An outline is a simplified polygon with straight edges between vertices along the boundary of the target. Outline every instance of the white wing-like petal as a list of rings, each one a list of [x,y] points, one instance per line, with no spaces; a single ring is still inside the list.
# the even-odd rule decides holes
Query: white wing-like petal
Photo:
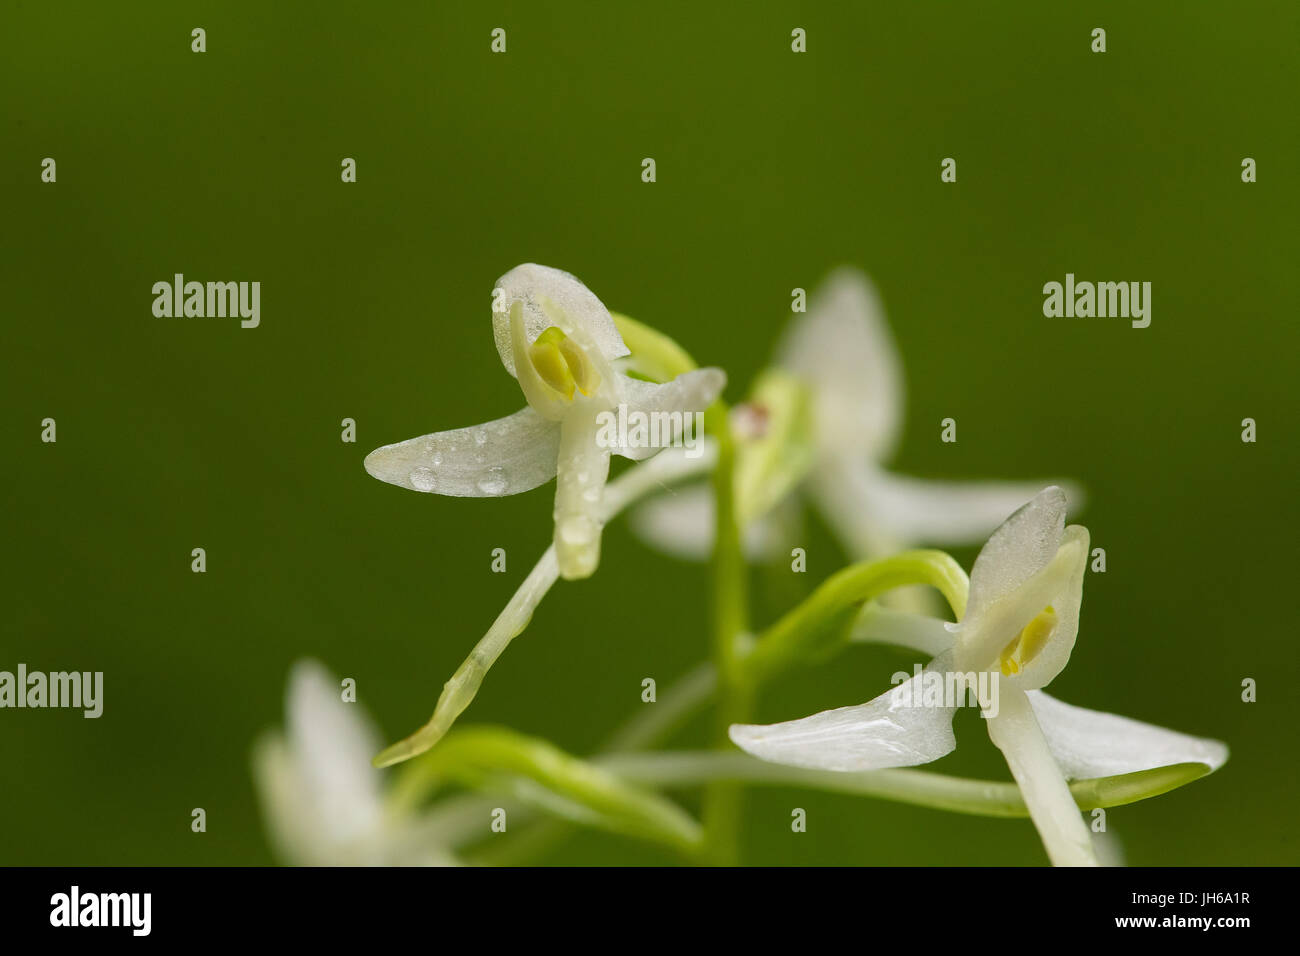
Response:
[[[814,414],[818,443],[826,452],[882,461],[893,450],[901,422],[904,389],[902,367],[875,288],[862,272],[847,267],[834,271],[814,293],[807,312],[793,317],[778,348],[778,365],[798,376],[813,390]]]
[[[323,832],[313,805],[312,798],[299,774],[295,760],[283,736],[277,733],[266,735],[257,741],[253,755],[253,774],[259,797],[268,837],[279,860],[292,865],[328,865],[339,862],[335,849]]]
[[[689,371],[665,383],[659,384],[624,377],[620,385],[629,418],[634,414],[657,415],[659,424],[655,426],[659,439],[657,446],[649,447],[644,444],[629,443],[613,448],[614,453],[637,461],[650,457],[669,444],[690,442],[697,445],[704,437],[696,427],[694,413],[704,411],[720,395],[726,384],[726,374],[719,368],[703,368]],[[607,413],[617,417],[617,410]]]
[[[376,449],[365,458],[365,468],[374,478],[412,490],[459,497],[492,497],[521,493],[537,487],[556,476],[561,426],[543,418],[528,406],[512,415],[480,425],[434,433]]]
[[[630,522],[634,533],[653,548],[678,559],[692,561],[709,560],[713,549],[715,525],[715,506],[711,487],[706,484],[696,484],[667,492],[640,505],[631,513]],[[754,561],[770,560],[779,552],[781,543],[788,537],[781,531],[782,507],[778,506],[767,518],[753,520],[742,531],[742,543],[747,557]]]
[[[954,546],[974,544],[984,541],[1005,521],[1043,488],[1043,483],[976,481],[932,481],[891,474],[882,470],[872,472],[867,506],[879,523],[896,538],[909,543]],[[1066,484],[1064,490],[1071,509],[1076,511],[1082,506],[1083,494]]]
[[[606,361],[629,355],[629,351],[605,306],[579,279],[562,270],[530,263],[515,267],[498,280],[497,286],[504,294],[495,298],[493,310],[493,327],[495,343],[503,364],[513,377],[516,373],[509,317],[511,305],[517,300],[521,303],[527,340],[531,344],[548,327],[557,326],[584,347],[595,347]]]
[[[715,507],[711,488],[707,484],[691,486],[669,491],[638,506],[632,513],[630,520],[634,533],[657,550],[684,560],[700,561],[708,558],[713,548]]]
[[[314,660],[298,661],[291,674],[287,699],[287,740],[303,783],[311,795],[328,835],[343,843],[368,831],[379,823],[383,812],[380,773],[371,766],[371,757],[383,746],[380,736],[359,705],[343,702],[340,682]]]
[[[361,865],[382,863],[384,856],[382,792],[379,774],[369,761],[380,745],[379,737],[358,705],[342,702],[340,684],[315,661],[300,661],[291,672],[286,702],[287,724],[285,735],[268,735],[256,747],[254,765],[271,838],[285,861],[307,865]]]
[[[853,459],[841,456],[821,459],[808,476],[806,486],[810,497],[847,554],[859,561],[886,557],[916,544],[898,539],[882,518],[881,512],[872,505],[878,468],[865,457]]]
[[[1041,691],[1030,691],[1028,695],[1035,715],[1055,759],[1068,778],[1081,779],[1129,773],[1182,763],[1202,763],[1212,771],[1222,766],[1230,756],[1227,745],[1214,739],[1195,737],[1111,713],[1091,710],[1067,704]]]
[[[951,752],[956,745],[951,724],[956,707],[926,705],[921,682],[927,679],[927,671],[864,704],[834,709],[796,720],[770,725],[732,725],[729,732],[732,741],[745,751],[766,761],[792,766],[839,771],[859,771],[919,765],[935,760]],[[942,680],[941,667],[937,676]]]

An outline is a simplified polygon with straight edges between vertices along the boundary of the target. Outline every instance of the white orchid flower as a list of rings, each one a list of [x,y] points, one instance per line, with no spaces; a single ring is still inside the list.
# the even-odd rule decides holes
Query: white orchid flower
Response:
[[[560,574],[567,579],[587,578],[598,566],[602,528],[601,500],[613,452],[635,460],[648,457],[660,449],[631,443],[610,426],[607,414],[626,405],[627,415],[660,413],[680,424],[685,414],[704,410],[725,386],[725,374],[717,368],[695,369],[661,385],[628,377],[628,350],[604,304],[574,276],[553,268],[524,263],[500,278],[494,298],[493,329],[497,350],[507,371],[517,379],[528,405],[515,414],[480,425],[431,434],[375,449],[365,460],[366,470],[376,478],[411,490],[462,497],[492,497],[526,492],[558,476],[554,509],[554,541]]]
[[[778,349],[778,367],[803,384],[810,396],[812,459],[803,464],[802,494],[818,508],[848,554],[860,559],[886,556],[922,543],[953,547],[981,542],[1003,519],[1042,487],[1042,483],[958,482],[919,479],[893,474],[883,466],[895,449],[901,428],[905,392],[902,367],[875,288],[861,271],[845,267],[833,272],[813,297],[808,311],[793,318]],[[697,486],[646,502],[633,517],[634,528],[648,543],[672,555],[693,560],[706,559],[712,549],[713,501],[708,486]],[[755,518],[745,530],[747,551],[756,556],[783,537],[764,527],[763,515],[741,516]],[[745,428],[740,428],[740,455],[746,454]],[[1070,497],[1077,507],[1083,496],[1071,488]],[[752,421],[741,405],[736,416]],[[761,419],[763,399],[755,399]]]
[[[342,701],[340,683],[319,664],[310,660],[297,662],[291,673],[286,698],[287,729],[265,736],[254,750],[254,769],[269,834],[280,859],[296,865],[447,865],[455,862],[449,848],[421,818],[395,812],[386,802],[380,772],[373,768],[370,760],[381,740],[360,704]]]
[[[1095,864],[1089,832],[1068,789],[1067,780],[1117,775],[1187,763],[1200,763],[1213,772],[1227,760],[1228,748],[1219,741],[1193,737],[1119,716],[1075,707],[1041,691],[1065,668],[1076,640],[1089,541],[1086,528],[1065,525],[1066,495],[1057,487],[1044,490],[1002,524],[982,548],[971,573],[968,603],[959,625],[887,611],[878,622],[865,615],[858,624],[872,632],[858,637],[902,643],[935,657],[922,673],[868,702],[769,726],[733,725],[729,736],[746,752],[775,763],[840,771],[858,771],[918,765],[935,760],[955,749],[952,719],[960,700],[927,698],[927,686],[959,676],[967,687],[977,687],[982,676],[995,693],[980,700],[990,737],[1003,753],[1054,865]]]

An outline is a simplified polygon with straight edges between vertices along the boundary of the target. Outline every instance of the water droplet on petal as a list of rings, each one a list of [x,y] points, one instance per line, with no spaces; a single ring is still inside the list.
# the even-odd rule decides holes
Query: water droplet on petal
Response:
[[[420,467],[413,470],[409,476],[409,480],[412,486],[418,491],[427,492],[431,491],[436,487],[437,481],[437,475],[433,469],[425,467]]]
[[[496,467],[491,469],[477,481],[478,490],[487,496],[498,496],[504,494],[507,488],[507,482],[501,468]]]

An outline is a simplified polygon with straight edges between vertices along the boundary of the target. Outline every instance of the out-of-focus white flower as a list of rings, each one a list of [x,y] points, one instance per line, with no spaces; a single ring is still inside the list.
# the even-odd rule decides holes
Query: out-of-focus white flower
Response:
[[[394,811],[386,804],[380,772],[371,766],[371,757],[380,747],[380,738],[360,704],[343,702],[339,682],[316,661],[302,660],[293,667],[286,692],[286,730],[267,734],[254,750],[254,773],[271,842],[285,863],[310,866],[445,865],[456,863],[448,847],[417,817]]]
[[[723,390],[726,375],[718,368],[695,369],[661,385],[629,377],[624,360],[630,353],[604,304],[574,276],[553,268],[524,263],[499,279],[493,313],[493,333],[502,364],[517,380],[528,404],[521,412],[479,425],[431,434],[376,449],[365,458],[365,469],[376,478],[411,490],[461,497],[492,497],[525,492],[557,476],[554,512],[554,543],[561,576],[567,579],[587,578],[598,566],[602,528],[601,501],[613,452],[635,460],[649,457],[660,448],[601,439],[612,434],[604,416],[624,405],[628,416],[656,414],[681,417],[705,409]]]
[[[1082,709],[1052,698],[1041,690],[1065,668],[1076,640],[1089,541],[1086,528],[1064,526],[1066,497],[1059,487],[1044,490],[999,527],[982,549],[971,573],[969,600],[960,624],[893,613],[893,619],[910,618],[910,626],[890,628],[890,616],[866,639],[891,640],[936,656],[922,673],[868,702],[773,725],[733,725],[729,735],[738,746],[757,757],[781,764],[839,771],[858,771],[917,765],[938,759],[956,748],[951,722],[960,700],[927,697],[927,687],[963,675],[965,687],[983,686],[996,692],[981,701],[991,739],[1003,752],[1053,862],[1059,865],[1095,863],[1089,832],[1068,789],[1067,781],[1129,773],[1186,763],[1199,763],[1214,771],[1226,761],[1229,749],[1220,741],[1193,737],[1113,714]]]
[[[849,555],[859,559],[883,557],[919,544],[954,546],[978,543],[1043,484],[923,480],[895,474],[883,467],[895,450],[902,423],[904,386],[901,362],[884,319],[878,294],[868,279],[856,269],[842,268],[832,273],[813,297],[808,311],[793,318],[778,349],[777,365],[808,391],[812,454],[801,466],[802,492],[818,509]],[[633,516],[634,527],[644,539],[665,552],[688,559],[705,559],[712,549],[713,501],[708,486],[696,486],[646,502]],[[757,393],[749,409],[738,407],[734,416],[743,469],[749,431],[761,434],[766,402]],[[754,554],[783,537],[762,526],[768,513],[756,513],[745,530],[746,546]],[[1077,508],[1081,493],[1071,487],[1070,498]]]

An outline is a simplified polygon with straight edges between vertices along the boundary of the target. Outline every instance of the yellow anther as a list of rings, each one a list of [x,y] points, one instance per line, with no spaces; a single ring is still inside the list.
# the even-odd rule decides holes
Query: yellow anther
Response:
[[[573,380],[584,396],[591,396],[599,387],[601,378],[590,359],[586,351],[570,338],[566,337],[559,344],[560,351],[566,360]]]
[[[1014,676],[1046,646],[1056,628],[1058,618],[1053,608],[1049,606],[1031,620],[1013,640],[1007,644],[1000,655],[999,662],[1002,673],[1007,676]]]
[[[585,396],[593,394],[600,385],[601,378],[585,350],[556,326],[551,326],[542,332],[529,349],[529,359],[543,381],[568,400],[573,400],[575,388]]]
[[[564,347],[568,342],[564,332],[557,327],[551,326],[541,333],[529,349],[529,360],[540,376],[549,386],[569,400],[573,398],[576,383]]]

